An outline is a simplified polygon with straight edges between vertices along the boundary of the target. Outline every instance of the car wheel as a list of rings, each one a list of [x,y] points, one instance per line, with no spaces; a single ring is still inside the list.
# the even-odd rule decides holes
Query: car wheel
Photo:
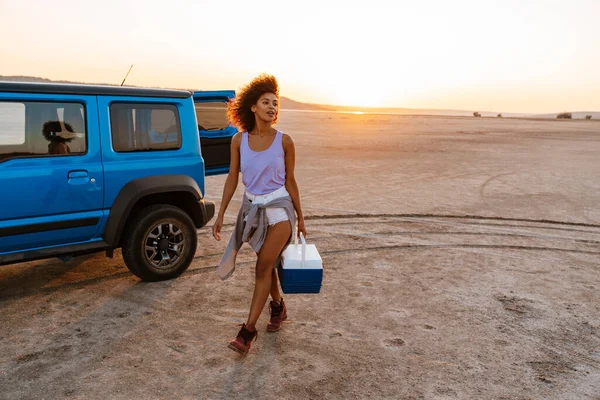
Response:
[[[192,261],[197,247],[197,232],[193,222],[187,213],[177,207],[164,204],[150,206],[136,212],[129,221],[123,234],[122,247],[122,254],[126,265],[131,272],[145,281],[158,281],[172,279],[180,275],[188,268]]]

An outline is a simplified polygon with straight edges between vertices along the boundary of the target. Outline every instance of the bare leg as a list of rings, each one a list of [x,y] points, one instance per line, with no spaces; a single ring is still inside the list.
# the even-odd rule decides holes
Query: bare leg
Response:
[[[271,287],[270,291],[271,297],[275,302],[280,303],[281,299],[281,294],[279,290],[278,281],[278,273],[276,269],[277,268],[273,268],[271,279]],[[255,254],[258,256],[258,253]]]
[[[291,232],[291,224],[287,221],[268,227],[267,234],[263,245],[258,255],[256,270],[255,286],[249,314],[246,326],[251,330],[255,330],[255,325],[264,307],[272,287],[274,265],[277,258],[284,247],[288,242]]]
[[[271,280],[271,287],[270,292],[272,300],[278,303],[282,302],[281,301],[281,294],[279,290],[278,282],[277,269],[273,268]]]

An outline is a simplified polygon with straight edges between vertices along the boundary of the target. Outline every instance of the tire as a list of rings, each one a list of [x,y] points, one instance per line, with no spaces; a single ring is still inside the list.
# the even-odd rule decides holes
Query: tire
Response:
[[[181,209],[171,205],[159,204],[146,207],[133,214],[123,232],[122,255],[128,269],[135,275],[144,281],[154,282],[176,278],[184,272],[192,262],[197,246],[197,233],[194,223],[188,214]]]

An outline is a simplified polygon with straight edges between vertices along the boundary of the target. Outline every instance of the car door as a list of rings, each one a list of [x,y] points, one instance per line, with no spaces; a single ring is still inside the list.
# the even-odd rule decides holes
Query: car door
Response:
[[[95,238],[103,221],[103,173],[101,159],[98,126],[96,97],[84,95],[20,93],[4,93],[0,90],[0,205],[0,253],[4,254],[34,250],[50,246],[87,242]]]
[[[204,160],[205,170],[205,175],[209,176],[228,173],[230,165],[230,146],[232,138],[237,131],[236,127],[231,125],[227,118],[227,103],[236,96],[234,90],[223,90],[221,91],[197,91],[193,93],[193,97],[195,105],[196,115],[200,137],[202,156]]]

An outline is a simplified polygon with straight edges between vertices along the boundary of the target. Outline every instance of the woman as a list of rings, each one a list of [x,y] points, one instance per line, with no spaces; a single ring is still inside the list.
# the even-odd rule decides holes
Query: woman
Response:
[[[286,305],[279,291],[276,268],[281,252],[291,240],[297,214],[298,233],[307,234],[300,202],[299,192],[294,173],[295,161],[295,146],[291,137],[271,127],[277,122],[279,103],[279,91],[276,79],[269,75],[260,75],[242,89],[228,109],[228,116],[231,122],[242,130],[232,138],[230,171],[225,182],[221,204],[213,229],[214,239],[219,240],[225,211],[237,187],[240,170],[245,188],[242,207],[239,212],[235,227],[218,269],[219,276],[224,280],[234,272],[236,255],[243,242],[248,241],[258,257],[256,265],[254,291],[247,321],[242,326],[236,338],[229,343],[229,348],[245,356],[257,334],[256,323],[268,298],[271,293],[270,311],[271,317],[267,327],[268,332],[278,331],[287,316]]]

